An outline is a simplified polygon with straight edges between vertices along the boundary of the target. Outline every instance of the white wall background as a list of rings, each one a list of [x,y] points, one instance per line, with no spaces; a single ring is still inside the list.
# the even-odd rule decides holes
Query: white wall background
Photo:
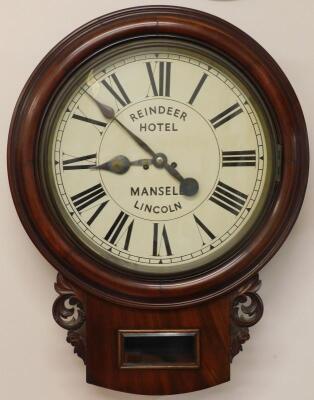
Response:
[[[86,1],[72,0],[0,0],[0,180],[1,184],[0,207],[0,398],[6,400],[53,400],[85,399],[135,400],[137,396],[114,392],[85,384],[85,368],[81,361],[72,354],[72,349],[65,341],[65,332],[55,324],[51,315],[51,306],[56,296],[53,287],[56,273],[34,247],[21,226],[12,203],[6,175],[6,146],[8,127],[16,100],[25,82],[35,67],[47,52],[63,37],[82,24],[105,13],[133,5],[156,4],[158,0],[90,0]],[[244,352],[237,356],[232,365],[232,382],[192,394],[178,395],[174,399],[257,400],[314,400],[313,374],[314,364],[313,332],[314,328],[314,216],[313,212],[314,190],[312,175],[310,176],[308,191],[299,219],[287,241],[280,251],[262,272],[263,287],[261,293],[265,306],[265,314],[260,323],[251,330],[251,339],[245,346]],[[314,154],[314,77],[314,24],[314,0],[193,0],[162,0],[162,4],[173,4],[192,7],[214,14],[227,20],[247,32],[269,51],[286,73],[296,91],[304,111],[308,126],[310,145]]]

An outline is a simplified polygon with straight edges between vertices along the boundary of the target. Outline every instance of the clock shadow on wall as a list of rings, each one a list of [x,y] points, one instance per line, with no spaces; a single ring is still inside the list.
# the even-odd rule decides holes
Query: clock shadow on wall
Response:
[[[18,214],[30,238],[46,258],[59,272],[55,288],[59,295],[53,306],[53,315],[57,323],[68,331],[67,340],[86,364],[87,382],[119,391],[143,394],[169,394],[190,392],[229,381],[231,361],[249,338],[249,330],[263,315],[263,303],[257,292],[261,283],[257,274],[281,246],[298,216],[306,188],[309,158],[306,128],[301,108],[288,80],[268,53],[243,32],[219,18],[194,10],[178,7],[147,6],[122,10],[99,18],[83,26],[59,43],[45,58],[30,77],[19,99],[12,119],[8,147],[8,170],[12,194]]]

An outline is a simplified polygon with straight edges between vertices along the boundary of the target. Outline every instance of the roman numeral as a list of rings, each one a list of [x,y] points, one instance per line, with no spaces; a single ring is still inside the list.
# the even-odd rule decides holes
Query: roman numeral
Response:
[[[256,151],[254,150],[243,150],[239,151],[222,151],[222,166],[224,167],[245,166],[256,166]]]
[[[193,104],[203,85],[208,76],[206,73],[204,73],[201,78],[196,87],[189,101],[189,104]]]
[[[200,228],[201,228],[204,233],[205,231],[205,233],[211,240],[215,239],[215,236],[207,227],[194,213],[193,215],[194,219],[197,225],[197,228],[200,236],[204,246],[205,244],[205,243],[203,239]]]
[[[102,81],[103,84],[110,93],[120,104],[123,107],[130,103],[130,100],[123,87],[117,77],[115,73],[114,73],[107,78],[110,80],[110,84],[105,80]],[[112,86],[116,86],[115,90]],[[112,80],[114,84],[115,85],[112,85]]]
[[[159,246],[158,244],[159,240],[159,225],[158,223],[154,223],[153,232],[153,256],[160,256],[160,249],[163,242],[165,247],[165,248],[167,256],[173,255],[172,254],[172,253],[168,236],[165,225],[163,225],[160,242]]]
[[[103,122],[93,119],[82,116],[77,114],[73,114],[72,117],[72,118],[85,122],[95,125],[101,126],[102,127],[106,127],[107,125],[107,123]]]
[[[78,212],[80,212],[87,207],[106,195],[106,194],[101,185],[102,184],[97,184],[71,197],[71,199]]]
[[[152,91],[154,96],[165,96],[170,97],[170,89],[171,69],[171,62],[156,62],[156,67],[158,64],[158,79],[155,79],[153,70],[150,62],[146,62],[146,65],[148,73]]]
[[[134,219],[132,220],[126,229],[122,233],[120,239],[119,236],[129,217],[130,216],[122,211],[121,211],[111,227],[108,231],[104,239],[114,245],[116,245],[125,235],[125,239],[123,248],[128,251],[134,224]]]
[[[74,157],[70,159],[62,161],[63,166],[63,170],[69,170],[84,169],[88,169],[96,165],[96,154],[97,153],[84,156],[78,157]],[[83,161],[89,161],[88,163],[84,163]]]
[[[239,103],[236,103],[230,107],[213,118],[210,121],[215,129],[219,127],[232,119],[238,115],[243,112],[243,111]]]
[[[228,211],[237,216],[242,209],[248,196],[241,192],[227,185],[220,181],[219,181],[217,185],[215,190],[210,198],[211,201]]]
[[[100,204],[99,207],[98,206],[95,212],[94,212],[87,222],[87,226],[88,225],[90,226],[96,219],[107,204],[109,201],[108,199],[107,201]]]

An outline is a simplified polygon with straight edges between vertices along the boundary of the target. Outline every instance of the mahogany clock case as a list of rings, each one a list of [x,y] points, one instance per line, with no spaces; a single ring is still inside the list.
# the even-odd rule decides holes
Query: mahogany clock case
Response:
[[[58,44],[42,61],[27,82],[17,103],[11,123],[8,146],[8,169],[11,191],[18,214],[30,238],[45,257],[59,272],[55,288],[59,295],[53,306],[53,315],[57,323],[68,331],[67,340],[86,364],[87,382],[113,389],[144,394],[170,394],[194,391],[226,382],[230,376],[230,361],[242,348],[242,344],[249,339],[249,328],[261,318],[264,306],[257,292],[261,284],[256,273],[270,260],[288,235],[298,215],[304,197],[308,176],[309,158],[307,134],[301,107],[289,82],[279,67],[266,51],[245,33],[219,18],[191,9],[168,6],[147,6],[122,10],[99,18],[81,27]],[[182,42],[194,44],[224,60],[242,75],[259,98],[272,127],[273,141],[272,151],[274,165],[271,190],[260,217],[247,236],[217,261],[188,272],[164,275],[130,272],[100,259],[69,230],[46,190],[46,176],[41,167],[40,147],[45,135],[44,127],[49,113],[58,94],[79,68],[83,67],[97,55],[123,43],[158,38],[178,39]],[[175,353],[175,360],[169,363],[166,352],[170,345]],[[134,349],[142,352],[143,362],[134,361]]]
[[[122,10],[99,18],[81,27],[58,44],[42,61],[29,79],[20,96],[11,123],[8,146],[8,171],[11,191],[18,214],[29,236],[48,261],[66,278],[84,291],[119,304],[149,308],[159,307],[170,308],[189,305],[218,297],[235,289],[252,277],[268,262],[284,241],[296,220],[303,200],[307,182],[309,161],[307,133],[301,107],[289,82],[279,67],[267,52],[250,37],[232,25],[216,17],[195,10],[170,6],[148,6]],[[70,234],[48,198],[40,168],[38,152],[47,110],[62,86],[78,68],[100,52],[127,41],[158,37],[179,39],[197,44],[216,53],[236,67],[249,82],[261,98],[274,126],[275,153],[277,158],[277,175],[274,179],[274,188],[260,219],[248,237],[213,265],[207,265],[193,272],[165,277],[127,272],[107,263],[106,265]]]

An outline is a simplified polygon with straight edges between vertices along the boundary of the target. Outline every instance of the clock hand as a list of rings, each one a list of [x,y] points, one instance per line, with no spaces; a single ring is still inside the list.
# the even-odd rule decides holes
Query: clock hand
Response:
[[[156,153],[141,139],[136,135],[126,126],[119,120],[114,116],[113,118],[119,125],[125,129],[125,130],[131,137],[140,147],[154,158],[156,158]]]
[[[101,112],[106,118],[111,119],[117,122],[142,149],[152,156],[153,160],[153,164],[158,168],[165,168],[169,174],[180,182],[180,192],[187,196],[192,196],[196,194],[199,189],[199,185],[197,181],[193,178],[185,178],[172,166],[168,163],[167,158],[164,154],[160,153],[156,153],[141,139],[136,135],[126,126],[117,118],[115,112],[113,108],[100,102],[87,92],[86,92],[91,99],[95,102]]]
[[[184,178],[177,170],[177,169],[168,163],[167,158],[163,153],[157,153],[155,158],[153,158],[153,164],[158,168],[165,168],[168,173],[180,182],[180,193],[187,196],[191,196],[195,195],[198,191],[199,189],[199,185],[197,181],[193,178]]]
[[[85,90],[85,92],[89,97],[89,98],[93,100],[93,101],[97,106],[101,112],[105,117],[109,119],[113,119],[115,117],[115,113],[114,111],[111,107],[104,104],[98,101],[98,100]]]
[[[140,147],[153,157],[153,164],[158,168],[165,168],[168,173],[180,182],[180,193],[187,196],[192,196],[196,194],[199,189],[199,185],[197,181],[193,178],[184,178],[177,170],[177,169],[172,166],[168,163],[167,158],[164,154],[160,153],[156,153],[141,139],[136,135],[126,126],[119,120],[115,116],[113,119],[128,132],[128,133]]]
[[[152,164],[152,160],[150,159],[141,159],[133,161],[131,161],[126,157],[122,155],[118,155],[112,159],[99,165],[91,167],[90,169],[105,170],[118,174],[123,174],[127,172],[129,170],[130,166],[142,166]]]
[[[100,102],[89,93],[86,90],[85,92],[94,102],[105,117],[106,118],[114,120],[122,127],[123,127],[136,143],[144,150],[153,157],[157,156],[156,155],[154,151],[142,140],[138,137],[126,126],[119,120],[116,118],[114,109],[107,105]]]
[[[197,181],[193,178],[184,178],[177,170],[177,169],[172,166],[168,163],[167,158],[164,154],[160,153],[156,153],[144,142],[137,136],[127,127],[120,121],[114,116],[115,121],[126,130],[129,134],[140,146],[142,148],[150,154],[153,158],[153,164],[158,168],[165,168],[168,173],[180,182],[180,192],[184,195],[188,196],[192,196],[196,194],[199,189],[199,185]]]
[[[153,162],[153,160],[151,159],[138,159],[140,160],[130,161],[130,165],[139,166],[148,166],[152,164]]]

